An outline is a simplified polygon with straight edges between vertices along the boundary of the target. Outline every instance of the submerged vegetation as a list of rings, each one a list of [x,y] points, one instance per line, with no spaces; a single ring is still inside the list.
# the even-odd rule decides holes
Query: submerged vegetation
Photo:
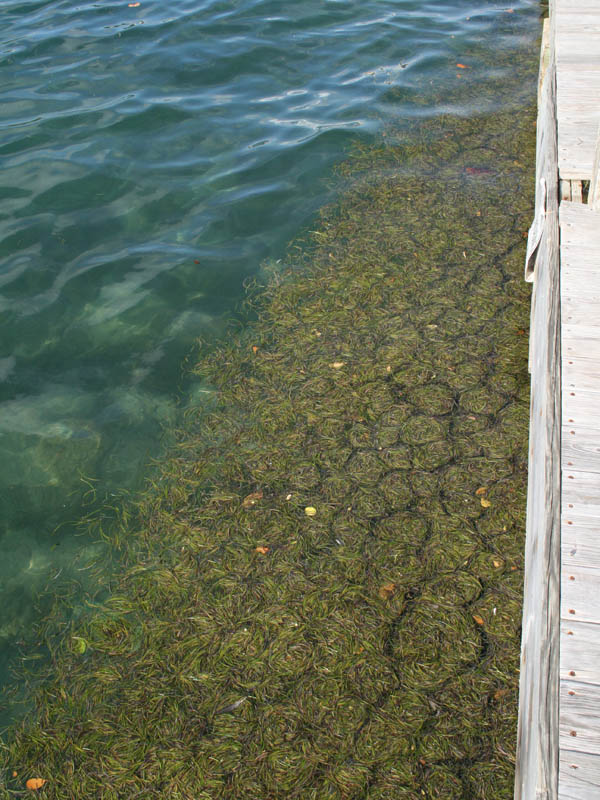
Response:
[[[35,692],[36,709],[4,745],[0,798],[26,793],[26,779],[43,779],[39,795],[62,800],[94,798],[368,800],[512,798],[517,707],[528,420],[527,334],[529,293],[522,279],[523,242],[532,207],[534,120],[533,109],[468,119],[448,118],[426,122],[410,135],[390,136],[386,147],[358,152],[348,164],[346,189],[335,206],[325,210],[309,240],[291,247],[288,265],[271,268],[249,291],[250,322],[217,351],[201,350],[195,370],[215,397],[210,409],[190,410],[180,440],[154,486],[111,536],[123,552],[124,564],[101,607],[50,642],[54,664]]]

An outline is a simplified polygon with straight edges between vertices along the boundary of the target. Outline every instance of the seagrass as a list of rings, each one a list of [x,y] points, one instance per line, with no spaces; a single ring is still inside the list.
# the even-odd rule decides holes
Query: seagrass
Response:
[[[1,799],[17,796],[30,776],[47,779],[40,796],[61,800],[136,798],[274,800],[414,800],[421,798],[508,800],[512,796],[516,731],[528,421],[527,333],[530,297],[522,276],[525,238],[533,203],[534,106],[467,118],[445,116],[389,132],[386,144],[358,149],[340,170],[346,188],[302,240],[291,246],[286,264],[268,264],[248,289],[245,320],[219,347],[199,344],[194,370],[213,391],[212,402],[188,412],[175,446],[143,497],[125,511],[120,525],[97,523],[122,563],[93,611],[65,625],[39,629],[53,655],[47,671],[30,679],[36,709],[12,730],[2,749]]]

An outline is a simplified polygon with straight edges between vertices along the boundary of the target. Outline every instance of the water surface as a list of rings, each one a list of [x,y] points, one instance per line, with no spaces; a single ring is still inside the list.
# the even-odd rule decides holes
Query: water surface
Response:
[[[37,594],[54,581],[77,579],[84,597],[87,563],[99,546],[75,526],[84,512],[141,484],[149,458],[160,453],[162,431],[175,423],[182,403],[202,402],[204,388],[182,374],[182,363],[197,337],[215,342],[242,296],[244,280],[260,270],[262,261],[282,259],[288,242],[309,226],[318,208],[336,195],[333,169],[353,144],[376,142],[388,125],[446,113],[473,115],[495,106],[496,97],[483,89],[491,79],[510,78],[510,65],[496,65],[494,54],[532,46],[537,34],[538,3],[520,0],[509,6],[494,2],[393,0],[307,0],[294,4],[264,0],[184,0],[175,4],[140,2],[5,1],[0,10],[0,98],[3,110],[0,126],[0,553],[0,681],[45,607]]]

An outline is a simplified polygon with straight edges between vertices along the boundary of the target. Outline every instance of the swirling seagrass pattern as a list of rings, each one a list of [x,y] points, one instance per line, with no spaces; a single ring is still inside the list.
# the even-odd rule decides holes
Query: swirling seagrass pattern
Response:
[[[532,110],[471,119],[451,118],[425,123],[401,144],[358,152],[350,163],[346,193],[322,217],[310,240],[290,249],[289,269],[273,268],[248,294],[250,323],[220,347],[201,349],[195,370],[215,392],[213,408],[189,412],[178,446],[119,537],[129,569],[114,584],[103,611],[75,625],[58,650],[52,678],[36,693],[38,712],[5,750],[6,769],[50,779],[43,789],[47,798],[237,798],[247,800],[415,800],[423,798],[508,800],[512,795],[517,698],[528,415],[527,337],[528,289],[521,279],[524,238],[531,207],[534,118]],[[7,790],[18,788],[20,778],[7,778]]]

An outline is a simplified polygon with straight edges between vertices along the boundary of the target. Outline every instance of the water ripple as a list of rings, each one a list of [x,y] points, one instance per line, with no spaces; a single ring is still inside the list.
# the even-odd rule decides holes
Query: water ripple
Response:
[[[515,0],[512,13],[493,0],[306,0],[294,4],[273,0],[179,0],[176,4],[145,0],[132,9],[126,1],[4,0],[0,13],[0,156],[3,177],[0,200],[0,549],[12,547],[14,575],[25,574],[32,542],[52,569],[58,565],[46,539],[55,526],[76,518],[84,491],[80,476],[93,476],[104,492],[135,483],[148,454],[156,450],[161,425],[172,419],[175,388],[181,384],[180,363],[198,335],[211,339],[222,334],[224,319],[241,296],[244,279],[259,270],[262,260],[282,258],[287,244],[331,196],[331,169],[353,143],[371,142],[385,124],[430,114],[478,112],[492,102],[477,90],[498,67],[492,51],[536,35],[537,0]],[[468,91],[456,94],[456,61],[469,61]],[[27,572],[27,594],[44,586]],[[443,99],[430,101],[434,89]]]

